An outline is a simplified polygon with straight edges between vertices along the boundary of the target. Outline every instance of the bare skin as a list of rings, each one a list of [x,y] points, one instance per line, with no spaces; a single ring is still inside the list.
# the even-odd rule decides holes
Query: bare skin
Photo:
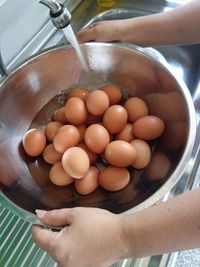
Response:
[[[45,223],[56,226],[65,226],[60,232],[53,232],[34,225],[32,229],[33,238],[38,245],[50,254],[61,267],[105,267],[119,259],[133,257],[141,257],[160,254],[175,251],[196,248],[200,246],[200,189],[185,193],[166,202],[133,214],[123,214],[117,215],[102,209],[92,208],[81,208],[54,210],[48,212],[42,211],[38,211],[38,218]]]
[[[189,3],[166,12],[129,19],[108,21],[103,21],[90,26],[78,32],[77,37],[80,43],[90,41],[104,42],[115,41],[120,41],[132,43],[143,46],[188,44],[200,43],[200,18],[199,14],[200,10],[200,0],[194,0]]]
[[[119,258],[123,258],[126,253],[126,248],[123,243],[123,239],[120,231],[121,227],[120,216],[111,213],[103,209],[91,208],[75,208],[73,209],[67,209],[55,210],[48,212],[41,216],[41,211],[37,212],[40,220],[48,224],[56,226],[66,226],[59,232],[53,232],[42,228],[38,226],[33,226],[32,231],[33,238],[37,244],[51,255],[59,265],[61,267],[106,267]]]

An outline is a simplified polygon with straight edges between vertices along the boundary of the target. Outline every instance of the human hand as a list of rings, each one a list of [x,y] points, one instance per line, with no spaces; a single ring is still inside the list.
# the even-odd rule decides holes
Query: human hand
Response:
[[[122,41],[123,35],[123,28],[122,26],[123,24],[121,20],[114,20],[110,21],[103,21],[89,25],[89,26],[81,30],[77,33],[77,38],[80,43],[86,42],[89,41],[106,42],[115,41]]]
[[[48,211],[49,212],[37,210],[37,214],[39,218],[43,223],[54,226],[62,226],[64,227],[60,232],[56,232],[42,228],[42,227],[34,225],[32,228],[32,235],[34,240],[39,246],[50,254],[59,265],[61,267],[105,267],[111,264],[117,260],[125,257],[127,248],[126,247],[121,229],[121,221],[122,215],[117,215],[102,209],[92,208],[73,208],[71,209],[64,209]]]

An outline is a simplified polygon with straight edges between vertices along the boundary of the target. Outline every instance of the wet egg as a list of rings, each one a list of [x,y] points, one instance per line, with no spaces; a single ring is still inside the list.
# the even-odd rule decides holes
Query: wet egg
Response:
[[[128,142],[132,141],[134,138],[132,127],[132,124],[131,123],[127,123],[121,131],[115,135],[115,139],[118,140],[122,140]]]
[[[158,117],[154,116],[144,116],[136,121],[133,125],[133,134],[139,139],[148,140],[152,140],[157,138],[161,136],[163,133],[165,129],[165,125],[163,121]]]
[[[75,97],[71,97],[66,103],[65,108],[65,116],[68,122],[74,125],[79,125],[84,124],[87,119],[88,114],[84,101],[79,98]]]
[[[60,122],[64,124],[68,123],[67,122],[67,120],[65,116],[65,106],[64,106],[56,110],[55,111],[53,116],[54,120],[55,121]]]
[[[46,146],[43,152],[43,154],[42,154],[45,161],[50,164],[54,164],[60,161],[61,161],[62,157],[63,154],[56,151],[53,145],[54,144],[48,144],[50,145]]]
[[[67,149],[63,155],[62,160],[62,165],[64,169],[71,177],[79,179],[80,178],[84,177],[88,171],[90,166],[90,163],[89,158],[87,154],[82,148],[78,147],[72,147],[68,149]]]
[[[151,152],[150,147],[146,141],[138,139],[135,139],[130,142],[130,144],[135,148],[136,152],[136,157],[132,165],[133,167],[137,169],[141,169],[147,166],[150,161],[151,156]]]
[[[94,153],[91,151],[89,149],[86,145],[85,143],[80,143],[78,146],[82,148],[87,154],[89,158],[91,164],[92,163],[93,163],[97,160],[98,156],[96,153]]]
[[[132,165],[134,161],[136,158],[136,153],[137,155],[135,148],[129,143],[125,141],[119,140],[115,140],[117,141],[112,141],[112,142],[108,144],[105,150],[105,158],[107,162],[114,166],[119,167],[126,167]]]
[[[97,116],[102,115],[109,106],[109,99],[107,95],[107,94],[100,90],[95,90],[89,94],[87,98],[86,103],[87,108],[90,113]]]
[[[77,192],[82,195],[86,195],[94,191],[98,186],[98,176],[99,172],[97,168],[91,165],[87,173],[84,177],[80,179],[76,179],[74,184]]]
[[[113,134],[117,133],[122,130],[125,126],[127,122],[128,118],[128,115],[126,110],[123,106],[119,105],[113,105],[107,109],[103,116],[103,123],[104,127],[108,130],[109,133]]]
[[[100,173],[98,179],[99,183],[105,190],[112,191],[117,191],[121,190],[127,186],[130,180],[130,176],[129,171],[125,168],[121,168],[109,166],[110,167],[107,167],[103,170]]]
[[[46,137],[43,131],[33,128],[35,129],[30,129],[30,130],[26,132],[23,138],[23,146],[26,153],[30,156],[35,157],[40,155],[43,151],[46,145]]]
[[[59,162],[52,166],[52,168],[50,170],[49,175],[50,181],[54,184],[58,186],[64,186],[68,185],[72,183],[74,179],[65,172],[65,170],[64,170],[61,162]]]
[[[60,153],[64,153],[66,149],[75,146],[79,143],[80,138],[80,134],[78,130],[75,126],[71,125],[65,125],[61,127],[60,127],[53,141],[54,149]]]
[[[46,127],[44,132],[48,140],[48,141],[52,142],[58,130],[61,126],[62,126],[64,125],[60,122],[55,121],[53,122],[48,123]]]
[[[124,107],[127,110],[128,114],[128,120],[133,123],[134,122],[138,119],[144,116],[147,116],[148,114],[148,109],[146,104],[141,98],[135,97],[131,97],[125,102]]]
[[[76,87],[78,88],[75,88],[68,93],[68,99],[74,97],[75,97],[79,98],[85,102],[87,98],[87,97],[90,93],[90,91],[88,89],[80,87]]]
[[[101,154],[110,141],[110,137],[108,131],[102,125],[98,124],[93,124],[86,129],[84,139],[87,146],[92,152],[97,154]]]
[[[122,98],[122,94],[119,88],[113,85],[106,85],[104,86],[103,86],[99,89],[103,91],[107,94],[107,97],[108,95],[110,105],[113,105],[118,103],[121,99]]]

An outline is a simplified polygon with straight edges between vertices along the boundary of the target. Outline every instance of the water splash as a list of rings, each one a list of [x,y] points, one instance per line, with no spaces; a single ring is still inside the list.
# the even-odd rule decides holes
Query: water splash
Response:
[[[81,86],[89,88],[93,88],[98,85],[101,86],[105,83],[107,79],[107,75],[98,71],[89,68],[89,61],[91,64],[91,59],[79,45],[79,44],[73,31],[72,27],[69,24],[67,27],[62,29],[64,33],[66,38],[74,48],[75,49],[81,63],[82,68],[82,72],[79,79],[79,86]],[[99,55],[101,59],[102,57],[103,51],[98,51],[100,52]],[[92,62],[93,64],[94,66],[94,62]]]

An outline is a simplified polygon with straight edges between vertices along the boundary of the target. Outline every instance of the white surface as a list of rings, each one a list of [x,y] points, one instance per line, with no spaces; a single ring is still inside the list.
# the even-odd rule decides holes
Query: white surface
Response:
[[[8,0],[0,0],[0,8],[4,3]]]

